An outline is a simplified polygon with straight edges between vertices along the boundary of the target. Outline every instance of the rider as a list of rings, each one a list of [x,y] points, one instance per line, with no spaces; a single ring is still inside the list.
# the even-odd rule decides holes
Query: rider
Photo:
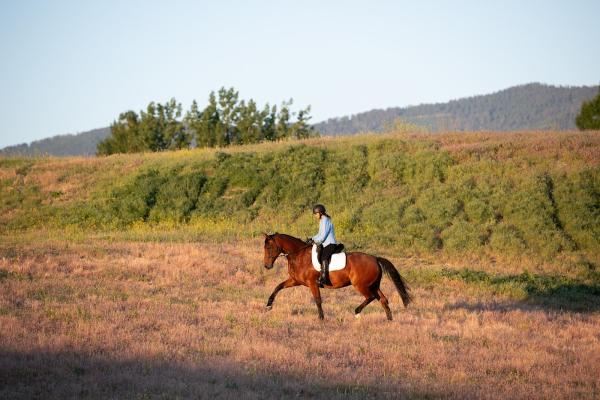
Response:
[[[325,207],[321,204],[316,204],[313,208],[313,214],[317,216],[319,220],[319,233],[311,238],[314,243],[322,246],[321,259],[321,275],[317,282],[322,287],[327,284],[330,284],[328,275],[329,271],[329,264],[331,256],[335,250],[337,242],[335,236],[334,227],[330,217],[326,212]]]

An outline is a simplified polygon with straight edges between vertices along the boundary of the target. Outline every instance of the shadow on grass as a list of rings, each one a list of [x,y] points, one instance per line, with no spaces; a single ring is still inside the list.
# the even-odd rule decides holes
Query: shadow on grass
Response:
[[[459,270],[442,269],[439,274],[449,279],[460,280],[470,284],[486,287],[497,293],[524,298],[524,301],[513,302],[512,308],[529,308],[534,307],[549,310],[577,312],[595,312],[600,311],[600,274],[593,270],[577,279],[555,275],[538,275],[527,272],[517,275],[497,276],[491,275],[485,272],[467,269]]]
[[[305,376],[265,371],[256,365],[246,365],[221,359],[209,358],[186,363],[161,359],[161,357],[120,360],[99,350],[92,355],[73,352],[14,352],[0,350],[0,399],[104,399],[109,398],[138,399],[173,399],[177,398],[210,399],[271,399],[294,398],[331,399],[413,398],[461,398],[473,396],[463,390],[448,388],[445,393],[405,383],[394,386],[390,383],[359,384],[345,380],[324,382],[318,375],[318,371],[307,371]]]

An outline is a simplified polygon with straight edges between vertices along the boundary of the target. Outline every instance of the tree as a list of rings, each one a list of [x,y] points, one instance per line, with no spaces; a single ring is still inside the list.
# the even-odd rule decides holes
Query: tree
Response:
[[[222,139],[218,137],[221,141],[220,145],[227,145],[237,143],[239,143],[239,136],[235,124],[238,118],[239,108],[237,104],[238,100],[238,92],[233,89],[235,88],[226,89],[223,87],[218,91],[219,99],[219,112],[221,127],[223,131],[218,133],[223,135]]]
[[[198,141],[198,145],[204,144],[209,147],[214,147],[221,142],[223,137],[217,138],[218,131],[220,131],[220,119],[215,93],[211,92],[209,96],[209,104],[202,113],[202,134]]]
[[[97,145],[97,155],[108,155],[118,153],[125,153],[140,152],[145,149],[144,139],[140,131],[140,121],[138,115],[133,111],[127,111],[119,115],[118,121],[114,121],[111,125],[111,135]]]
[[[141,111],[140,128],[140,134],[144,137],[146,146],[145,150],[156,151],[162,151],[170,149],[180,149],[190,147],[191,138],[184,125],[181,121],[181,105],[173,98],[163,104],[151,102],[147,107],[145,112]]]
[[[145,148],[142,150],[159,151],[163,150],[166,146],[163,129],[162,131],[157,114],[162,111],[162,105],[151,102],[148,105],[145,111],[140,111],[140,121],[139,128],[141,136],[143,136],[145,144]]]
[[[263,110],[263,115],[264,115],[262,123],[262,135],[265,140],[271,141],[276,140],[276,133],[277,111],[277,106],[273,105],[271,109],[268,104],[267,104]]]
[[[580,112],[576,118],[575,122],[577,127],[581,130],[600,130],[600,87],[599,92],[594,98],[589,101],[583,102]]]
[[[308,122],[311,118],[310,113],[310,105],[307,108],[298,112],[297,117],[297,121],[292,124],[290,128],[290,136],[297,139],[309,138],[310,137],[315,136],[316,133],[311,125],[308,124]]]
[[[184,119],[184,123],[190,136],[196,140],[196,145],[199,146],[198,139],[198,133],[202,128],[201,120],[203,113],[199,109],[196,100],[193,100],[190,110],[186,112]],[[201,146],[205,147],[206,145]]]
[[[164,104],[151,102],[139,115],[132,111],[120,114],[119,119],[111,125],[111,135],[97,146],[98,155],[118,153],[173,150],[191,147],[194,138],[197,147],[227,146],[231,144],[243,144],[256,143],[266,139],[272,141],[287,138],[304,138],[318,135],[309,124],[310,116],[310,106],[296,113],[289,110],[294,101],[283,102],[280,109],[267,105],[261,110],[253,99],[239,101],[239,94],[235,89],[222,87],[217,93],[210,92],[207,106],[201,110],[195,99],[182,120],[182,106],[173,98]]]
[[[275,135],[274,140],[278,140],[289,137],[289,131],[291,115],[290,108],[288,108],[292,105],[293,101],[291,98],[288,102],[282,102],[281,108],[277,116],[277,120],[275,128]]]
[[[176,102],[177,101],[173,98],[163,106],[159,115],[160,125],[164,132],[165,143],[167,149],[178,149],[189,148],[191,143],[191,136],[189,132],[181,121],[182,109],[181,104]]]
[[[256,143],[261,141],[263,138],[263,133],[262,129],[263,121],[266,116],[265,111],[258,111],[257,106],[254,100],[250,99],[247,104],[242,100],[239,106],[239,115],[237,123],[237,131],[239,132],[240,138],[242,144]]]

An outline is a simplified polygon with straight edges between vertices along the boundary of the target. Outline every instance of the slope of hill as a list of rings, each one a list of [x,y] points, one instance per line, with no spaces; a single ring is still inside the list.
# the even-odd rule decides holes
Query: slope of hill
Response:
[[[444,254],[450,257],[487,257],[541,260],[557,263],[565,261],[599,263],[600,254],[600,132],[536,132],[527,134],[509,133],[466,133],[407,136],[389,134],[328,138],[235,147],[223,151],[202,149],[93,158],[40,159],[12,158],[0,160],[0,234],[13,235],[28,229],[81,229],[93,231],[144,232],[159,237],[174,229],[174,235],[189,238],[207,236],[213,238],[250,237],[262,231],[280,231],[303,237],[315,229],[309,209],[316,202],[327,204],[335,217],[338,236],[354,249],[363,248],[393,250],[403,254]]]
[[[76,155],[83,156],[90,156],[96,154],[96,148],[98,143],[110,135],[110,128],[106,127],[83,132],[76,134],[72,134],[60,135],[32,142],[29,144],[25,143],[6,147],[0,150],[0,156],[38,156],[42,155],[65,156],[72,156]]]
[[[551,130],[575,129],[575,119],[583,101],[589,100],[598,93],[598,87],[559,87],[534,83],[513,87],[491,94],[471,97],[450,101],[446,103],[426,104],[402,108],[397,107],[393,108],[373,110],[348,117],[333,118],[315,125],[316,130],[324,134],[332,135],[362,132],[375,132],[383,130],[398,118],[406,122],[426,127],[430,132],[451,131],[470,131]]]

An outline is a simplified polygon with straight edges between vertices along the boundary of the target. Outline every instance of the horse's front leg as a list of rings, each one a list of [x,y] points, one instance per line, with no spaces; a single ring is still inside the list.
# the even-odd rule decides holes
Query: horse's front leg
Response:
[[[317,285],[316,280],[312,280],[310,285],[309,286],[315,302],[317,306],[318,310],[319,319],[323,321],[324,317],[320,292],[319,286]]]
[[[266,307],[267,311],[272,309],[272,305],[278,292],[285,288],[293,287],[299,285],[299,284],[295,279],[291,278],[290,278],[286,280],[277,285],[277,286],[272,293],[269,298]]]

